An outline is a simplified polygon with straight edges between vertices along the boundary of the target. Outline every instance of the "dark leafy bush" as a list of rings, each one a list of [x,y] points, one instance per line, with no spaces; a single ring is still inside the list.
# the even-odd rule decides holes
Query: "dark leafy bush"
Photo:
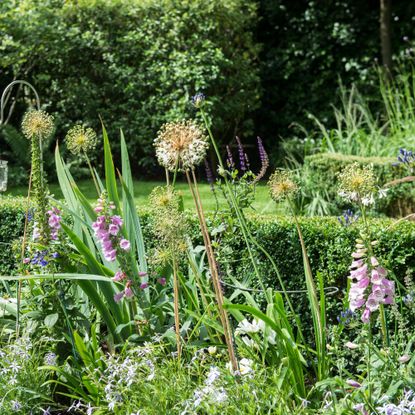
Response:
[[[299,123],[311,131],[316,128],[312,121],[307,119],[306,115],[309,111],[330,127],[334,122],[331,105],[339,103],[339,77],[348,88],[353,82],[358,85],[360,91],[376,100],[379,99],[378,76],[374,67],[381,62],[379,35],[379,1],[375,0],[364,1],[356,0],[341,1],[335,0],[307,1],[297,0],[260,0],[258,39],[264,46],[260,54],[261,70],[261,82],[264,92],[257,118],[258,131],[264,138],[279,135],[285,137],[293,137],[293,123]],[[392,13],[392,51],[395,56],[412,62],[414,37],[413,18],[415,10],[415,3],[403,0],[396,0],[391,7]]]
[[[353,156],[331,153],[322,153],[304,157],[303,175],[307,176],[304,182],[306,186],[304,192],[321,190],[321,194],[325,194],[327,198],[326,202],[331,204],[333,213],[347,206],[344,201],[337,196],[338,192],[338,173],[342,171],[347,165],[357,163],[362,166],[371,165],[377,178],[380,187],[394,180],[404,177],[407,173],[404,167],[394,165],[395,159],[384,157],[365,157]],[[374,211],[392,216],[403,216],[415,211],[415,194],[413,185],[408,183],[390,187],[385,198],[379,199],[375,206]]]
[[[113,133],[123,128],[132,158],[139,161],[141,172],[149,174],[154,166],[152,141],[161,123],[195,115],[189,99],[198,90],[209,96],[208,115],[215,119],[214,128],[222,138],[233,137],[236,132],[252,132],[252,121],[248,116],[259,104],[259,78],[255,63],[258,48],[253,39],[252,30],[256,21],[256,6],[254,1],[232,0],[216,0],[207,2],[200,0],[133,1],[129,0],[26,0],[17,8],[15,0],[0,1],[0,49],[2,57],[0,64],[0,88],[15,78],[23,78],[32,82],[39,91],[45,108],[56,116],[59,139],[74,122],[83,121],[100,130],[99,114]],[[18,126],[23,108],[18,107],[11,123]]]

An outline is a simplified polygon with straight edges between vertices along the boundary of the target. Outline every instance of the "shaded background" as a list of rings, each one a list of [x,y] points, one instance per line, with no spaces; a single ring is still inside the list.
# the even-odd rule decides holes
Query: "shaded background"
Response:
[[[375,111],[379,92],[376,65],[381,63],[379,26],[380,4],[379,0],[315,1],[285,0],[212,0],[208,2],[200,0],[77,0],[3,0],[0,5],[0,90],[15,78],[31,81],[39,91],[44,108],[55,116],[57,124],[56,138],[62,141],[66,131],[76,122],[83,122],[100,131],[99,115],[103,118],[117,153],[118,130],[124,129],[137,178],[162,178],[154,158],[152,142],[161,123],[197,115],[189,102],[194,92],[203,91],[208,97],[207,108],[214,132],[222,144],[234,144],[234,135],[239,135],[248,147],[254,166],[258,157],[253,147],[257,134],[262,137],[274,165],[281,163],[281,141],[305,136],[296,126],[301,125],[313,137],[316,128],[307,115],[309,111],[330,125],[333,105],[339,100],[339,78],[347,88],[354,82],[371,99]],[[21,90],[7,128],[0,129],[0,156],[8,159],[12,167],[10,181],[17,184],[26,180],[28,161],[24,160],[26,142],[17,132],[26,104],[22,98],[25,92]],[[391,7],[391,48],[394,59],[413,61],[415,10],[413,2],[395,0]],[[85,173],[78,160],[72,159],[72,169],[79,178]],[[49,152],[55,145],[50,143]]]

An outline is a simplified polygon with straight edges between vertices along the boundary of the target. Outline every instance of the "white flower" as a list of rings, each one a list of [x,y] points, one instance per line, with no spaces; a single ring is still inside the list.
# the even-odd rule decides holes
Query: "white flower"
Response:
[[[378,192],[378,196],[381,200],[381,198],[385,198],[387,195],[387,193],[389,189],[385,188],[387,189],[382,189],[380,188]]]
[[[180,122],[163,124],[154,142],[156,149],[156,156],[160,165],[173,172],[177,169],[181,171],[187,171],[192,169],[204,159],[209,145],[201,129],[192,121],[184,121]]]
[[[268,343],[272,344],[270,345],[275,345],[276,343],[276,332],[274,330],[270,329],[267,338]]]
[[[224,388],[220,388],[213,394],[212,399],[212,401],[215,403],[222,403],[227,400],[227,394]]]
[[[371,194],[367,196],[362,198],[362,203],[364,206],[368,206],[372,205],[375,201],[373,194]]]
[[[406,354],[402,355],[402,356],[398,358],[398,361],[401,363],[406,363],[410,360],[410,356]]]
[[[215,346],[212,346],[208,347],[208,353],[211,355],[215,355],[217,352],[217,347]]]
[[[235,335],[251,333],[256,333],[260,331],[261,329],[260,324],[255,319],[251,324],[247,319],[243,319],[238,325],[235,331]]]
[[[250,359],[244,358],[239,362],[239,367],[241,375],[245,375],[253,371],[252,367],[253,363],[254,362]]]
[[[256,341],[247,336],[242,336],[241,338],[245,345],[250,348],[253,349],[258,349],[259,347]]]
[[[212,366],[207,376],[207,378],[205,382],[206,385],[212,385],[220,376],[220,371],[217,366]]]
[[[352,350],[356,349],[360,346],[359,345],[349,341],[346,344],[345,342],[345,346]]]

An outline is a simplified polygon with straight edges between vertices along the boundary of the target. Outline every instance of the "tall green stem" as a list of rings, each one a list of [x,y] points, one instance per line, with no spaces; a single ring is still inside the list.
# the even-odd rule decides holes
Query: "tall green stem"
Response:
[[[46,187],[42,162],[41,151],[41,137],[36,135],[32,137],[31,150],[32,154],[32,183],[35,206],[35,212],[34,214],[39,233],[39,242],[44,245],[46,245],[49,239],[48,232],[47,206]]]
[[[100,196],[101,192],[99,187],[95,173],[93,169],[89,158],[86,152],[85,151],[83,152],[87,162],[89,169],[95,185],[98,196]]]

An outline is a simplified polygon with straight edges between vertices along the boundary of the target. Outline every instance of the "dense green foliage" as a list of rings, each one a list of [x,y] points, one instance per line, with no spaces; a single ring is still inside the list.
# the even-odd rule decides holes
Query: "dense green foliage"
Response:
[[[22,236],[24,227],[24,217],[25,217],[22,199],[2,198],[0,207],[1,211],[0,230],[0,275],[9,275],[13,272],[15,260],[12,250],[12,245],[14,241]]]
[[[215,117],[215,128],[224,137],[231,137],[239,131],[252,131],[252,123],[246,115],[257,107],[259,98],[259,84],[258,71],[254,64],[258,50],[253,40],[252,29],[255,22],[255,3],[237,0],[203,2],[167,0],[163,1],[99,0],[95,1],[25,0],[18,5],[9,0],[0,3],[0,47],[2,58],[0,65],[1,88],[16,77],[33,82],[37,89],[47,110],[56,115],[60,140],[72,122],[84,122],[99,130],[98,113],[110,128],[110,132],[116,132],[122,127],[128,140],[129,150],[148,176],[154,166],[152,141],[162,123],[195,114],[189,98],[198,91],[204,91],[210,98],[209,116]],[[16,111],[12,120],[14,126],[20,122],[21,111]]]
[[[348,165],[357,163],[361,166],[369,165],[372,166],[380,188],[392,181],[405,176],[405,168],[401,165],[398,166],[394,165],[395,159],[384,157],[369,157],[351,156],[333,153],[322,153],[305,157],[303,172],[305,188],[303,189],[305,193],[315,193],[320,191],[320,194],[324,194],[330,210],[334,213],[346,207],[345,201],[337,197],[338,191],[338,174]],[[413,212],[415,200],[414,196],[413,185],[405,183],[388,188],[385,198],[380,198],[374,208],[375,212],[388,214],[390,216],[403,216]]]

